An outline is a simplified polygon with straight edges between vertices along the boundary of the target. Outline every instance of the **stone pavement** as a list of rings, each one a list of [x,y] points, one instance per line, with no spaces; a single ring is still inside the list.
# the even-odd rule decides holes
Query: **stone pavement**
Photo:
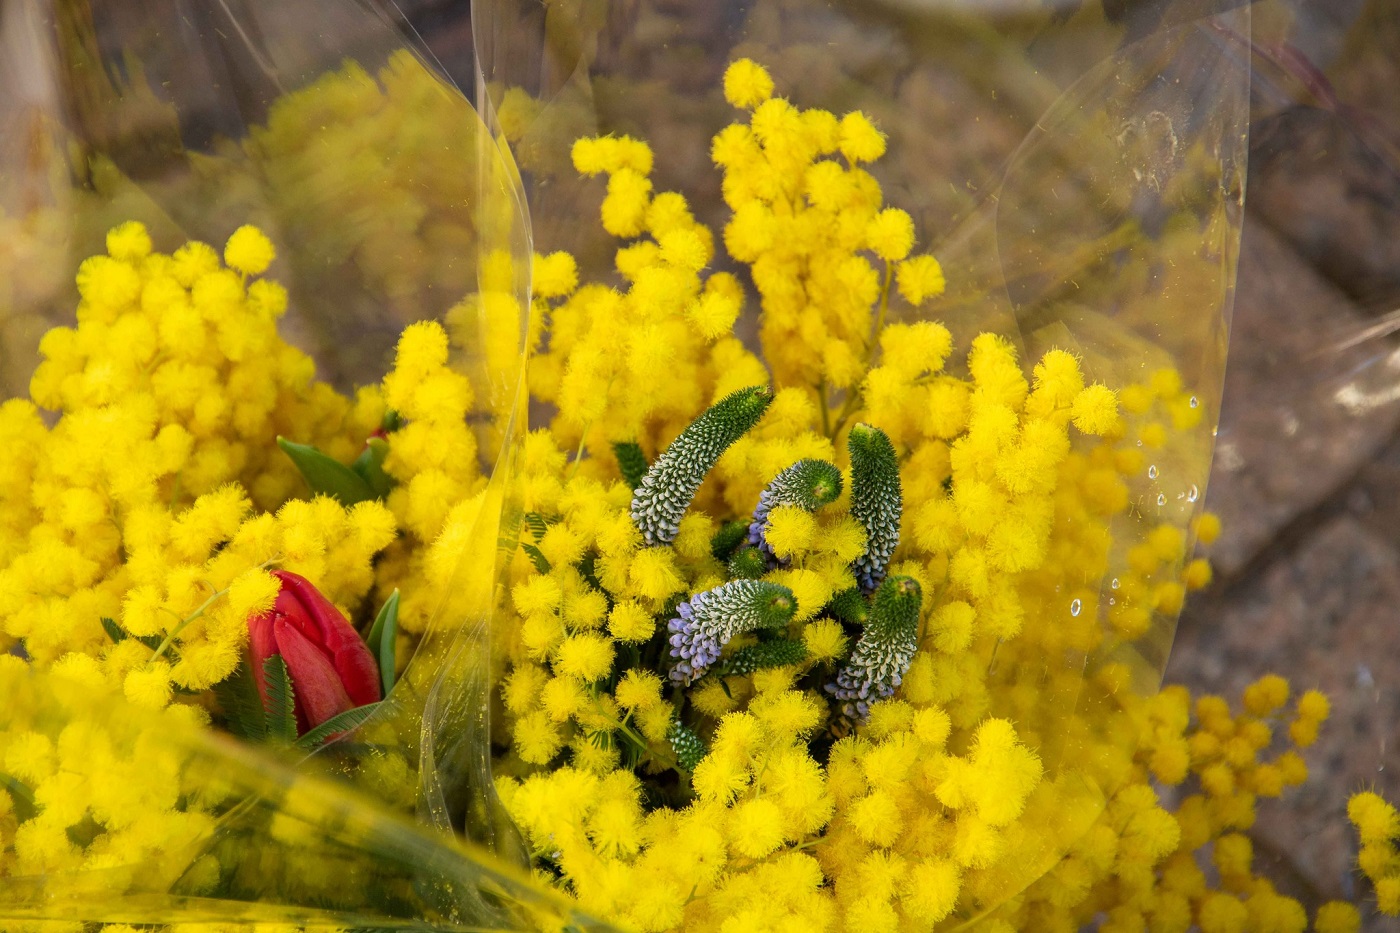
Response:
[[[1216,461],[1205,503],[1223,517],[1226,530],[1213,550],[1218,582],[1187,604],[1167,668],[1167,680],[1237,699],[1245,683],[1270,670],[1286,676],[1300,690],[1316,686],[1331,695],[1334,715],[1308,756],[1312,779],[1288,799],[1263,805],[1252,838],[1280,885],[1314,903],[1355,893],[1354,838],[1344,817],[1347,794],[1372,787],[1393,799],[1400,794],[1400,503],[1400,359],[1392,339],[1380,336],[1341,346],[1400,304],[1400,68],[1400,8],[1372,1],[1355,19],[1330,25],[1335,63],[1320,62],[1331,80],[1335,104],[1293,88],[1294,101],[1256,97],[1245,233]],[[1256,62],[1256,86],[1287,86],[1289,77]],[[1373,916],[1365,929],[1393,929],[1392,922]],[[1312,34],[1314,47],[1328,47],[1328,36]]]

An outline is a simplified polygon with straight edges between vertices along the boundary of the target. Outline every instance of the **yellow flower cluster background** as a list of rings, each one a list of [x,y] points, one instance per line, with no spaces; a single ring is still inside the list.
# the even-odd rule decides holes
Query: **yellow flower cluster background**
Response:
[[[314,362],[278,330],[289,295],[267,272],[278,251],[257,226],[235,228],[221,249],[193,241],[162,254],[142,224],[122,223],[78,270],[76,322],[45,334],[28,394],[0,408],[0,791],[0,879],[49,876],[115,899],[139,882],[212,898],[271,888],[308,903],[339,896],[339,863],[314,858],[321,837],[284,811],[241,848],[215,846],[238,801],[162,736],[220,730],[231,714],[213,688],[236,674],[246,650],[248,618],[273,604],[277,568],[302,575],[359,624],[399,591],[399,668],[438,631],[482,621],[453,616],[464,570],[483,512],[506,501],[487,658],[461,665],[484,671],[492,793],[519,829],[532,877],[588,913],[628,930],[984,930],[1353,931],[1357,907],[1334,901],[1309,915],[1258,869],[1248,835],[1259,804],[1307,781],[1304,757],[1330,713],[1327,698],[1267,674],[1234,699],[1156,688],[1149,643],[1211,571],[1192,551],[1221,532],[1213,515],[1178,524],[1137,496],[1135,481],[1209,429],[1193,389],[1169,366],[1112,384],[1070,345],[1028,357],[1004,335],[984,332],[960,346],[933,304],[959,270],[943,268],[868,168],[885,153],[885,136],[869,116],[793,106],[761,65],[744,58],[724,73],[724,97],[742,115],[711,144],[729,219],[711,230],[679,192],[657,190],[652,148],[630,136],[580,137],[569,154],[579,175],[598,178],[599,222],[616,242],[612,278],[590,282],[568,251],[533,256],[530,329],[517,334],[511,256],[488,255],[476,291],[444,316],[404,327],[390,371],[348,394],[317,378]],[[793,597],[782,636],[800,646],[801,660],[749,670],[725,668],[682,687],[669,674],[667,630],[681,603],[734,576],[716,542],[732,522],[748,523],[768,483],[801,459],[828,461],[844,474],[843,494],[820,508],[777,507],[763,531],[775,559],[758,577]],[[888,572],[918,584],[918,645],[891,694],[851,717],[825,691],[862,633],[830,608],[861,583],[853,566],[872,546],[853,501],[850,432],[860,423],[882,430],[896,453],[902,500]],[[668,543],[648,545],[638,527],[621,445],[654,463],[710,405],[753,385],[771,390],[763,418],[718,457]],[[395,60],[375,80],[350,68],[294,94],[255,144],[291,152],[305,115],[349,110],[389,133],[416,99],[412,60]],[[383,716],[349,737],[357,782],[395,810],[412,811],[422,784],[420,738]],[[387,441],[388,494],[350,504],[309,493],[279,436],[348,464],[373,436]],[[1349,810],[1381,911],[1400,912],[1400,816],[1377,794],[1358,793]],[[524,351],[538,428],[516,435],[498,419],[501,376]],[[411,885],[380,879],[360,893],[420,904],[428,922],[458,917]],[[416,218],[391,217],[378,241],[326,246],[382,259]],[[122,698],[143,716],[127,730],[67,693]],[[426,271],[386,263],[373,272],[408,303]],[[483,468],[504,446],[512,457],[508,490],[494,491]],[[757,337],[742,330],[749,282],[758,298]],[[82,930],[83,922],[32,920],[15,929]],[[413,166],[370,166],[388,189]],[[693,761],[675,735],[678,724],[704,749]],[[171,931],[211,933],[222,924],[174,922]],[[725,657],[766,642],[741,632]],[[332,236],[335,224],[308,216],[311,232]],[[501,112],[507,139],[526,115]]]

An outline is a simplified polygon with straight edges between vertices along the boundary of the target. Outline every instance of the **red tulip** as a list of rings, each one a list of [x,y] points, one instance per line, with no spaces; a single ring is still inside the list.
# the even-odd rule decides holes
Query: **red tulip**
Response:
[[[280,655],[286,665],[294,692],[298,734],[302,734],[346,710],[381,700],[380,675],[375,659],[343,614],[302,576],[281,570],[272,572],[283,584],[271,610],[249,618],[251,662],[259,693],[266,703],[267,691],[263,669],[264,662],[273,655]]]

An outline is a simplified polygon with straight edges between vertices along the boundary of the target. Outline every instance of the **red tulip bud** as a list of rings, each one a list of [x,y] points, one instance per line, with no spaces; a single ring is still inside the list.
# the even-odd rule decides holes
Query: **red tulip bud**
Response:
[[[251,663],[259,692],[266,703],[267,693],[263,663],[274,654],[282,656],[294,690],[298,734],[303,734],[342,712],[381,699],[379,671],[375,659],[343,614],[302,576],[281,570],[272,572],[283,584],[271,610],[249,618]]]

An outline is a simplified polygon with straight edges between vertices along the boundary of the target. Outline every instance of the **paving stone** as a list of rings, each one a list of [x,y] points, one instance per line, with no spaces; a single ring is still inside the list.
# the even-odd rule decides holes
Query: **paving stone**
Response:
[[[1168,664],[1167,679],[1199,691],[1222,694],[1236,704],[1245,685],[1270,671],[1286,676],[1298,691],[1318,687],[1332,698],[1332,715],[1318,743],[1305,753],[1311,771],[1308,783],[1278,801],[1264,801],[1252,834],[1271,874],[1302,877],[1313,900],[1356,896],[1354,835],[1344,814],[1348,794],[1370,787],[1395,800],[1400,786],[1393,750],[1400,739],[1400,686],[1396,607],[1400,602],[1400,539],[1393,524],[1385,531],[1374,528],[1363,504],[1361,514],[1340,507],[1312,534],[1262,572],[1187,610]],[[1400,449],[1388,455],[1389,473],[1400,474]],[[1379,476],[1377,489],[1394,489],[1395,475]]]
[[[1326,499],[1386,442],[1400,421],[1400,402],[1390,390],[1400,375],[1378,361],[1389,347],[1374,341],[1335,352],[1327,349],[1362,329],[1367,319],[1266,225],[1246,221],[1216,456],[1207,496],[1207,506],[1221,515],[1226,530],[1211,553],[1220,577],[1235,576],[1291,522]]]
[[[1400,46],[1400,7],[1391,0],[1372,0],[1363,11],[1355,0],[1326,3],[1290,0],[1298,8],[1292,27],[1281,35],[1256,36],[1264,45],[1284,43],[1296,52],[1297,62],[1288,68],[1260,59],[1257,64],[1255,123],[1252,127],[1249,204],[1327,277],[1365,309],[1380,313],[1400,306],[1400,61],[1394,53]]]

